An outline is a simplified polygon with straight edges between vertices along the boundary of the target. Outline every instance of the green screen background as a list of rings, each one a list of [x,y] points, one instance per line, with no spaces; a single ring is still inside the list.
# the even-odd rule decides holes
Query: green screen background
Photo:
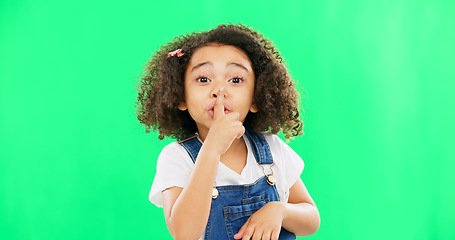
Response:
[[[322,221],[319,231],[309,239],[455,239],[455,152],[454,148],[455,32],[455,2],[447,0],[331,1],[159,1],[65,1],[1,0],[0,8],[0,239],[171,239],[166,227],[161,209],[148,202],[148,193],[154,177],[157,154],[172,140],[158,141],[156,133],[146,134],[134,116],[136,85],[144,64],[158,47],[178,35],[198,30],[206,30],[226,22],[240,22],[261,32],[278,46],[301,93],[304,113],[305,134],[289,143],[305,160],[305,170],[301,176],[319,209]]]

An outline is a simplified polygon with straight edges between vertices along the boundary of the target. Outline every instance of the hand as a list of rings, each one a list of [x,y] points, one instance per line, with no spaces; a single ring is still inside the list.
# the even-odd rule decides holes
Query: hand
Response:
[[[240,116],[238,112],[232,111],[226,114],[224,107],[224,101],[225,89],[221,87],[218,92],[214,107],[214,113],[213,120],[206,138],[206,142],[212,145],[213,149],[220,155],[224,154],[231,145],[234,140],[240,138],[244,134],[245,130],[242,123],[239,119]]]
[[[270,202],[265,205],[252,215],[241,228],[238,233],[234,235],[234,239],[250,240],[248,239],[259,240],[278,240],[282,225],[284,209],[284,205],[282,203],[274,201],[275,202]]]

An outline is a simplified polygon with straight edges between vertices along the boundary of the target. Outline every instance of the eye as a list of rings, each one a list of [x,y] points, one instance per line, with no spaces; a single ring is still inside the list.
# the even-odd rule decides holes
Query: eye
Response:
[[[239,84],[237,83],[242,83],[243,82],[243,78],[237,77],[230,79],[229,82]]]
[[[199,77],[195,80],[200,83],[204,83],[211,82],[209,81],[211,80],[206,77]]]

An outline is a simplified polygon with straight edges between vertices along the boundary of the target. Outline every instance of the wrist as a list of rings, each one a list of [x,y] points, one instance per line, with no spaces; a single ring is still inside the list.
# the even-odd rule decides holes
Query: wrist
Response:
[[[205,141],[200,150],[204,155],[209,156],[210,159],[217,159],[219,161],[221,157],[222,153],[215,148],[213,147],[208,143],[206,142]]]
[[[270,205],[277,210],[276,212],[280,214],[277,214],[277,217],[280,217],[282,222],[283,222],[287,215],[287,208],[286,203],[285,203],[278,201],[272,201],[268,203]]]

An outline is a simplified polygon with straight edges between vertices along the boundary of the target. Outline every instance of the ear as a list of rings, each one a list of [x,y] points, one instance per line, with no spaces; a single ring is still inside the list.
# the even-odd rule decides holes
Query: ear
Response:
[[[252,104],[249,110],[251,111],[249,112],[255,113],[259,111],[259,109],[256,104]]]
[[[186,111],[188,108],[185,102],[180,102],[179,106],[178,104],[178,109],[182,111]]]

